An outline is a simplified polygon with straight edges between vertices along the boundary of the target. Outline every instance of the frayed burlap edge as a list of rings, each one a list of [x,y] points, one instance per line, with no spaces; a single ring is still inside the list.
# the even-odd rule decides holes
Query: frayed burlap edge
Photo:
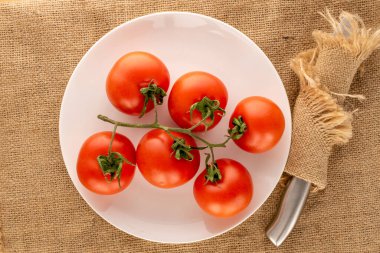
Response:
[[[300,92],[299,96],[302,97],[303,105],[307,110],[312,121],[312,125],[319,132],[324,143],[323,145],[316,145],[323,150],[316,150],[316,152],[327,154],[331,153],[331,148],[335,145],[341,145],[348,142],[352,135],[352,112],[345,111],[342,106],[338,104],[336,99],[329,92],[327,88],[320,83],[315,73],[314,63],[315,61],[315,50],[309,50],[300,54],[296,58],[291,61],[291,67],[298,76],[300,80]],[[311,173],[304,173],[298,168],[293,170],[290,165],[292,157],[289,157],[288,166],[285,171],[292,176],[301,178],[312,183],[312,190],[315,191],[323,190],[326,186],[327,180],[326,176],[316,176],[312,177]],[[282,186],[286,185],[289,175],[285,175],[280,182]],[[294,118],[295,121],[303,119]],[[299,126],[303,124],[294,124]]]
[[[327,87],[321,85],[316,75],[315,74],[313,62],[315,61],[315,50],[310,50],[300,54],[294,59],[291,62],[291,68],[298,76],[300,80],[300,93],[302,93],[306,99],[305,101],[313,119],[315,125],[325,138],[328,147],[330,148],[334,145],[337,145],[347,143],[352,136],[352,125],[351,127],[352,116],[352,112],[347,112],[338,104],[336,99],[332,97],[327,88]]]
[[[364,61],[372,52],[380,47],[380,28],[372,33],[372,29],[367,29],[362,19],[357,15],[352,14],[343,11],[339,16],[339,20],[335,19],[327,9],[324,13],[319,13],[331,24],[333,33],[328,33],[317,30],[312,33],[314,38],[317,43],[317,50],[324,50],[332,48],[341,48],[345,50],[355,57],[360,62]]]
[[[332,26],[333,33],[327,33],[320,31],[313,31],[313,37],[317,43],[317,47],[300,53],[292,60],[290,65],[292,69],[298,76],[300,80],[300,94],[307,97],[306,101],[313,118],[315,126],[325,138],[326,146],[329,150],[335,145],[341,145],[346,143],[352,138],[352,126],[353,112],[347,112],[343,108],[333,96],[346,97],[351,97],[359,99],[364,99],[363,95],[338,94],[329,90],[326,85],[321,84],[315,66],[320,52],[324,50],[337,49],[341,49],[353,56],[358,63],[358,67],[372,52],[380,47],[380,29],[374,32],[370,29],[366,28],[362,20],[359,16],[344,12],[341,13],[338,20],[334,18],[327,9],[324,13],[320,13]],[[284,173],[279,183],[283,188],[292,176],[298,176],[289,169]],[[312,183],[314,192],[325,188],[326,184],[317,184],[309,179],[303,177],[303,179]]]

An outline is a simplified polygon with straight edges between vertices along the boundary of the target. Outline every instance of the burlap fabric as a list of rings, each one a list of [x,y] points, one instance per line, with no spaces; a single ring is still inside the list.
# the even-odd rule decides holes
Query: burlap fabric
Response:
[[[141,1],[73,1],[20,1],[0,4],[0,124],[0,135],[3,139],[0,152],[2,158],[0,196],[1,247],[7,252],[333,252],[380,252],[380,186],[378,182],[380,159],[379,151],[380,141],[380,52],[375,52],[365,63],[365,74],[354,78],[350,93],[366,95],[367,99],[362,103],[350,101],[360,110],[353,123],[354,135],[348,145],[334,149],[329,161],[329,185],[323,192],[310,197],[297,227],[279,251],[266,239],[264,231],[272,218],[280,200],[280,190],[276,189],[269,199],[254,216],[237,228],[219,237],[199,243],[184,245],[169,245],[146,242],[119,231],[98,217],[83,201],[71,183],[62,160],[58,140],[58,120],[60,101],[71,73],[82,56],[94,42],[111,29],[126,20],[152,12],[172,10],[193,11],[218,18],[234,26],[249,36],[264,50],[276,67],[285,85],[292,107],[299,88],[298,78],[289,68],[289,60],[299,52],[312,47],[314,42],[310,34],[313,29],[326,29],[330,26],[316,13],[327,7],[336,15],[343,9],[360,15],[368,27],[373,27],[380,19],[380,1],[309,1],[305,2],[283,1]]]
[[[354,77],[359,67],[376,49],[380,48],[380,30],[368,29],[359,16],[346,12],[342,12],[337,20],[328,10],[321,14],[331,26],[330,31],[314,30],[313,35],[316,42],[316,47],[299,53],[291,62],[291,67],[300,78],[300,91],[293,110],[292,146],[285,170],[288,174],[301,178],[313,184],[313,191],[323,190],[327,184],[328,162],[333,148],[338,145],[347,144],[352,137],[353,107],[344,104],[346,97],[364,99],[362,95],[348,94]]]

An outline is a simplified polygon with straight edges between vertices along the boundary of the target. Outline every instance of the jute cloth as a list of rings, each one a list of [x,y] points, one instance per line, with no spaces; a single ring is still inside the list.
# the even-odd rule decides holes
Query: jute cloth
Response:
[[[358,16],[344,11],[339,15],[339,19],[332,16],[327,9],[322,15],[331,26],[330,31],[314,30],[313,35],[316,42],[316,47],[299,53],[296,57],[291,60],[291,67],[300,78],[300,90],[293,109],[292,142],[291,149],[285,171],[289,174],[303,179],[312,183],[313,191],[324,190],[327,184],[329,158],[335,146],[347,144],[353,135],[352,123],[354,111],[352,106],[345,105],[345,98],[364,99],[364,95],[348,94],[354,77],[359,67],[375,50],[380,48],[380,30],[366,28],[362,19]]]
[[[61,156],[58,138],[58,126],[60,102],[68,80],[77,63],[93,43],[114,27],[130,19],[153,12],[175,10],[201,13],[223,20],[245,33],[261,47],[274,64],[284,82],[292,107],[298,94],[299,80],[289,67],[289,60],[299,52],[313,47],[312,31],[316,29],[328,29],[329,25],[317,13],[327,7],[336,15],[342,10],[359,14],[369,28],[379,22],[380,8],[379,1],[249,1],[80,1],[19,1],[0,4],[0,134],[2,141],[0,152],[2,159],[0,193],[0,218],[2,238],[0,246],[5,252],[380,252],[380,246],[380,157],[379,153],[380,141],[380,52],[375,52],[365,61],[364,74],[355,76],[349,93],[364,94],[368,98],[364,102],[350,101],[359,111],[353,122],[354,135],[349,144],[334,149],[329,161],[328,177],[329,183],[325,190],[310,197],[301,218],[294,231],[280,249],[276,249],[266,238],[264,230],[272,219],[279,202],[281,189],[277,188],[268,200],[250,219],[228,233],[207,241],[185,245],[170,245],[147,242],[119,231],[97,216],[81,198],[70,181]]]

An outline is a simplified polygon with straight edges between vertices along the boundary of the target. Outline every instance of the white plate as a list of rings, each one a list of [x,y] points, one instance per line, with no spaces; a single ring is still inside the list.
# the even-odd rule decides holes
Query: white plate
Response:
[[[61,106],[59,131],[62,154],[69,174],[75,186],[85,201],[102,217],[117,228],[130,234],[151,241],[171,243],[187,243],[207,239],[232,229],[250,216],[262,205],[272,192],[282,173],[288,156],[291,134],[291,116],[287,95],[279,76],[270,61],[257,45],[242,33],[231,26],[213,18],[197,14],[181,12],[165,12],[144,16],[125,23],[108,33],[92,46],[77,66],[68,83]],[[221,148],[216,150],[216,158],[226,157],[238,160],[248,168],[254,181],[254,196],[249,206],[243,212],[232,218],[224,219],[211,217],[199,209],[193,197],[192,190],[194,179],[183,186],[173,189],[161,189],[153,187],[145,181],[137,169],[132,183],[124,192],[111,196],[96,195],[84,188],[79,181],[76,171],[76,161],[79,150],[85,139],[95,132],[107,130],[111,131],[113,126],[97,119],[97,114],[103,114],[115,119],[136,122],[138,118],[125,115],[116,110],[108,101],[105,90],[105,83],[108,72],[119,57],[131,51],[146,51],[158,56],[167,66],[171,76],[171,86],[179,76],[189,71],[202,70],[217,76],[226,84],[229,94],[229,98],[226,115],[216,128],[207,133],[207,139],[219,143],[225,134],[230,114],[240,100],[248,96],[257,95],[268,97],[277,103],[284,113],[286,125],[282,139],[274,149],[264,154],[252,155],[241,150],[231,141],[226,149]],[[119,132],[129,137],[136,147],[145,130],[118,128]],[[165,124],[174,125],[167,111],[167,103],[159,108],[160,121]],[[150,122],[153,116],[150,112],[141,122]],[[198,173],[204,169],[202,165]]]

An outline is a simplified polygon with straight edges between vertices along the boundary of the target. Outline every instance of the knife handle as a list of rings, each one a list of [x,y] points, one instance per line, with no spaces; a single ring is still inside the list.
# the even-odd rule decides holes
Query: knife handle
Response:
[[[278,213],[271,225],[267,228],[266,235],[276,247],[279,247],[292,231],[298,219],[301,214],[309,193],[311,183],[296,177],[292,177],[283,196]]]

